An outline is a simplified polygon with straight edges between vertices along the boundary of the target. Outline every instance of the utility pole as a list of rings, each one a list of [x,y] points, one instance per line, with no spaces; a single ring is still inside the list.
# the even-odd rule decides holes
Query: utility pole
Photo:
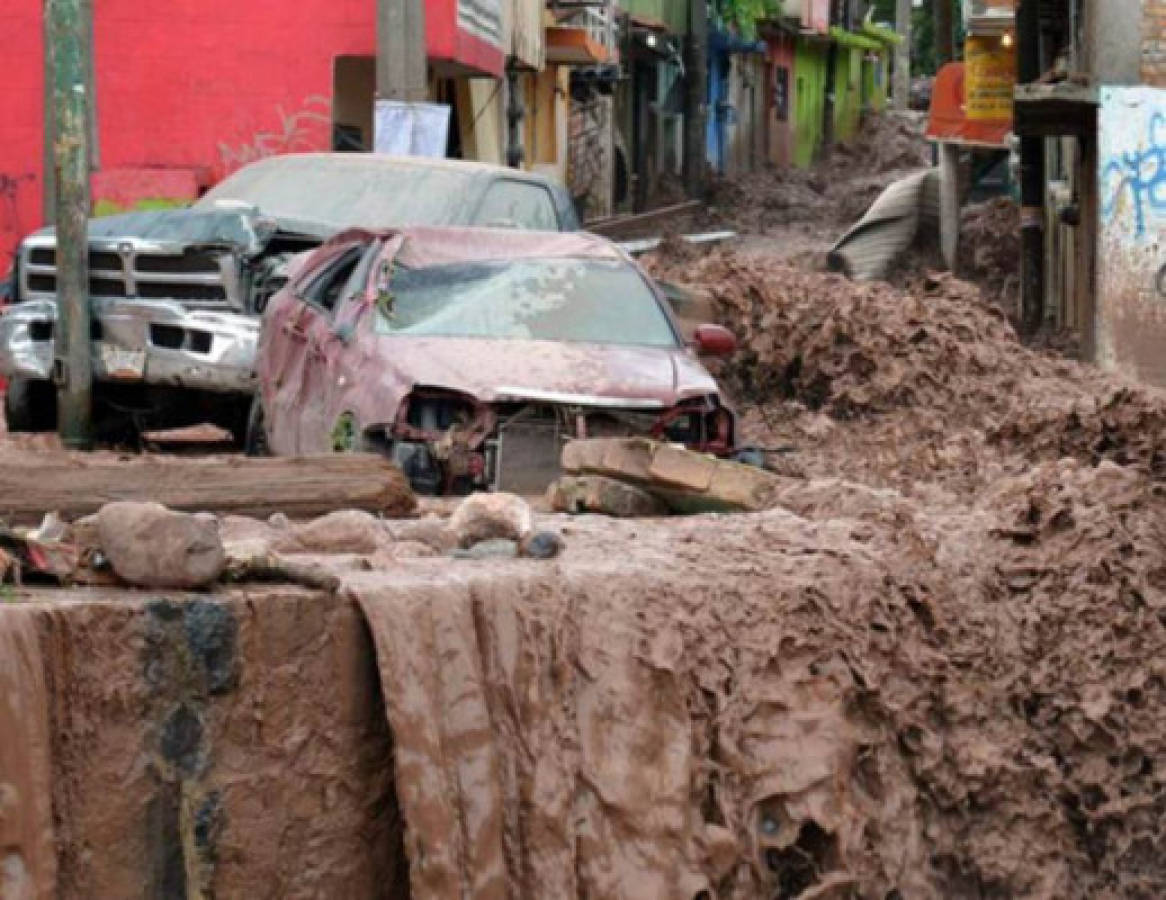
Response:
[[[685,44],[684,62],[686,79],[683,174],[690,196],[703,196],[707,180],[706,139],[708,109],[707,102],[708,0],[688,0],[688,32]]]
[[[424,0],[377,0],[376,98],[412,102],[425,101],[428,97],[428,79]]]
[[[933,0],[933,17],[934,45],[937,70],[945,64],[954,60],[953,0]]]
[[[88,222],[90,207],[89,109],[92,97],[91,70],[91,30],[83,0],[45,0],[46,49],[53,78],[53,102],[51,107],[53,134],[53,167],[55,191],[57,320],[54,335],[54,375],[58,388],[58,430],[64,445],[72,449],[91,449],[92,366],[90,333],[91,327],[88,274]]]
[[[1045,146],[1043,137],[1025,136],[1020,139],[1021,249],[1021,328],[1024,333],[1032,334],[1041,327],[1044,311],[1044,238]],[[1038,0],[1019,0],[1016,13],[1017,41],[1017,80],[1021,85],[1037,81],[1042,73],[1040,26],[1040,5]]]
[[[896,29],[901,39],[896,46],[894,60],[893,102],[895,110],[908,110],[910,95],[910,72],[912,0],[896,0]]]

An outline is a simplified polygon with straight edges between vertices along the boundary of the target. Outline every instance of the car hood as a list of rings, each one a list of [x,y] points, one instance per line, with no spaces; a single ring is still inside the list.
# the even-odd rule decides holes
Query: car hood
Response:
[[[180,208],[176,209],[140,211],[89,219],[88,234],[91,240],[116,240],[120,238],[130,238],[157,243],[185,246],[228,246],[237,248],[249,255],[260,253],[277,229],[325,239],[335,232],[335,228],[319,223],[279,220],[266,217],[258,210],[245,208],[219,209]],[[40,236],[54,236],[56,230],[49,226],[35,233]]]
[[[541,400],[579,405],[669,407],[686,398],[720,393],[716,383],[700,363],[684,349],[605,345],[543,341],[408,337],[396,335],[379,337],[377,345],[379,360],[412,389],[416,386],[439,387],[465,393],[487,403],[511,400]]]

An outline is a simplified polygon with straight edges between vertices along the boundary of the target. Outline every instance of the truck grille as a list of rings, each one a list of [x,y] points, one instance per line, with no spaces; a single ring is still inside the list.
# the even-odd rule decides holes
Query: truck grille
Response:
[[[117,250],[91,249],[89,256],[90,293],[94,298],[172,300],[200,309],[234,309],[229,284],[234,263],[230,255],[221,251],[206,250],[166,253],[124,241]],[[55,296],[57,288],[55,246],[41,245],[28,248],[25,263],[20,267],[25,297]]]

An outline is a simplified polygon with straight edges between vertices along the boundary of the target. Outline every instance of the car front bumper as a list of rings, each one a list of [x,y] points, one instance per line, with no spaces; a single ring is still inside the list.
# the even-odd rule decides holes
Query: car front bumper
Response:
[[[93,305],[93,377],[100,381],[129,382],[190,388],[223,393],[252,393],[255,383],[254,363],[259,330],[259,319],[238,314],[190,310],[175,302],[131,300],[94,300]],[[57,307],[53,301],[33,300],[7,308],[0,316],[0,375],[35,380],[52,379]]]

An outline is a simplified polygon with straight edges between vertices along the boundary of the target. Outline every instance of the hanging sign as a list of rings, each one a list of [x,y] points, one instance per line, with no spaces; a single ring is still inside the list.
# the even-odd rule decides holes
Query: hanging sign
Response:
[[[1007,46],[997,37],[969,37],[965,44],[965,98],[966,120],[971,121],[1007,122],[1012,120],[1016,74],[1015,46]]]

